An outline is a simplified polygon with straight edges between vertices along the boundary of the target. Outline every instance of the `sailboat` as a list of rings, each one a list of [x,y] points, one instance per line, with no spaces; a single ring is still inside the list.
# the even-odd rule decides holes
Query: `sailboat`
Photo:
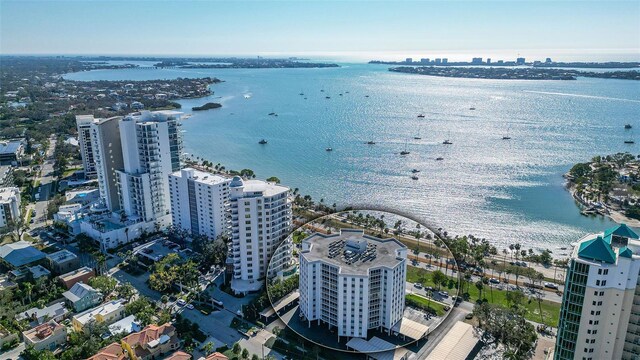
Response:
[[[502,138],[502,140],[509,140],[512,138],[508,135],[511,131],[510,132],[510,128],[509,126],[507,133],[507,135],[504,135]]]
[[[412,175],[411,178],[413,180],[418,180],[419,179],[417,175]]]
[[[261,139],[258,143],[262,145],[269,143],[266,141],[268,140],[263,139]]]
[[[330,142],[328,145],[329,146],[325,148],[325,151],[329,152],[333,151],[333,147],[332,149]]]
[[[415,141],[416,140],[421,140],[422,138],[420,135],[420,130],[416,136],[414,136]]]
[[[374,141],[367,141],[366,144],[371,145],[373,145],[377,143]]]
[[[405,149],[399,153],[401,154],[399,155],[403,155],[402,156],[410,154],[410,153],[407,149],[407,142],[405,142]]]
[[[631,129],[632,127],[632,125],[630,124],[625,124],[624,127],[624,129]]]
[[[447,137],[448,138],[444,140],[443,143],[443,144],[448,145],[454,144],[449,140],[450,136],[450,131]]]

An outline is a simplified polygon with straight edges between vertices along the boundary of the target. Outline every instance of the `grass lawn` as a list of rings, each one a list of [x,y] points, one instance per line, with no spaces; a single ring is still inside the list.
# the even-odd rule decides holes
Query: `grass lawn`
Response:
[[[233,353],[232,349],[226,350],[223,354],[228,357],[229,360],[232,360],[241,359],[241,356]]]
[[[414,294],[407,294],[406,299],[418,305],[418,307],[424,310],[431,309],[439,316],[443,316],[446,312],[444,308],[445,305],[421,296]]]
[[[82,167],[76,167],[74,168],[70,168],[66,170],[65,171],[62,176],[61,178],[65,178],[70,176],[77,171],[82,169]]]
[[[527,311],[525,318],[532,321],[555,327],[559,326],[558,325],[561,303],[544,300],[539,305],[536,299],[525,299],[524,305]],[[429,271],[411,266],[407,266],[407,281],[412,282],[421,282],[423,285],[435,287],[431,279],[431,275]],[[507,291],[493,288],[485,284],[482,297],[491,303],[506,307],[507,305],[506,297]],[[464,282],[464,288],[461,294],[468,294],[468,301],[475,302],[480,299],[480,291],[475,285]],[[451,277],[447,288],[453,289],[458,287],[458,283],[456,278]],[[542,317],[540,313],[540,307],[542,310]],[[452,294],[452,291],[448,291]]]

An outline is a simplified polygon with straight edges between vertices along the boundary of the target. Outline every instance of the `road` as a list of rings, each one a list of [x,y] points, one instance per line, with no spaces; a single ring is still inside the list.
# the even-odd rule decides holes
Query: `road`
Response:
[[[447,274],[453,276],[458,276],[457,272],[452,272],[451,269],[447,270],[443,267],[439,266],[435,263],[429,264],[430,263],[419,262],[417,267],[423,268],[429,271],[441,270],[443,272],[448,271]],[[543,299],[553,302],[561,303],[562,299],[562,296],[557,294],[555,289],[549,289],[545,288],[541,293]],[[516,287],[513,274],[512,274],[508,284],[502,282],[498,284],[489,283],[488,285],[501,290],[506,290],[507,286],[511,290],[515,290]],[[520,289],[524,291],[526,295],[534,296],[534,292],[539,292],[540,290],[531,289],[523,286],[523,283],[527,281],[527,277],[520,276],[518,282]],[[475,283],[481,280],[481,276],[472,275],[470,281]],[[562,292],[565,289],[563,285],[558,286],[558,290]],[[491,277],[491,274],[485,274],[485,277]],[[419,293],[418,289],[414,288],[414,292]]]
[[[36,209],[36,216],[34,219],[34,223],[30,225],[30,229],[40,228],[46,225],[46,210],[48,202],[54,194],[54,185],[55,179],[53,176],[53,170],[54,160],[53,156],[56,144],[56,138],[53,136],[49,138],[50,144],[45,155],[45,160],[41,168],[41,170],[36,181],[40,183],[40,199],[34,203],[36,204],[29,204],[28,209]]]
[[[444,296],[440,294],[436,291],[433,291],[432,296],[429,296],[430,291],[422,287],[418,288],[413,284],[406,282],[406,292],[408,293],[420,295],[424,297],[431,297],[435,301],[451,306],[453,305],[453,302],[452,296],[455,296],[457,294],[450,294],[451,296]]]
[[[24,341],[21,341],[18,345],[18,346],[6,352],[2,353],[0,353],[0,359],[12,359],[10,360],[23,359],[20,357],[20,353],[25,350],[25,345]]]

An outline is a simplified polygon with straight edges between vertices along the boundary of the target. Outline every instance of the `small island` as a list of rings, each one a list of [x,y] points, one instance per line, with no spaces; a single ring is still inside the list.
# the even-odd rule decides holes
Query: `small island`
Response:
[[[575,164],[565,176],[567,180],[567,188],[575,199],[582,207],[581,213],[586,216],[604,215],[617,222],[623,222],[634,227],[640,227],[640,158],[628,153],[617,153],[612,155],[596,156],[589,162]]]
[[[195,111],[200,111],[218,108],[222,107],[222,105],[218,103],[209,102],[205,104],[200,106],[192,107],[192,110]]]
[[[325,63],[302,61],[296,58],[283,59],[273,58],[265,58],[260,57],[256,58],[212,58],[190,59],[164,59],[152,65],[157,68],[170,68],[193,69],[235,69],[246,68],[253,69],[276,68],[324,68],[339,67],[339,65],[332,63]]]

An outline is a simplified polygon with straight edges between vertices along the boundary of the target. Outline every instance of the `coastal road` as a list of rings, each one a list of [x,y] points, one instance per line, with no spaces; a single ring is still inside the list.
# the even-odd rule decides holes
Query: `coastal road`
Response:
[[[525,276],[520,276],[519,281],[520,288],[526,296],[534,296],[536,292],[541,292],[543,299],[553,302],[560,303],[562,302],[562,296],[557,294],[555,290],[550,289],[540,290],[533,289],[523,286],[523,282],[527,281]],[[508,284],[502,282],[498,284],[494,284],[490,283],[485,285],[486,291],[489,291],[489,286],[499,290],[516,290],[516,286],[513,279],[510,279],[510,283]],[[406,289],[422,295],[426,295],[426,290],[413,287],[414,286],[409,287],[409,282]],[[433,265],[431,267],[427,264],[423,267],[428,271],[432,272],[438,269],[438,267]],[[470,281],[475,283],[481,280],[481,276],[472,275]],[[446,302],[447,299],[442,299],[435,294],[434,299]],[[450,292],[450,290],[444,289],[449,292],[452,297],[456,294]],[[564,286],[559,286],[560,291],[564,290]],[[444,272],[444,267],[439,269]]]

